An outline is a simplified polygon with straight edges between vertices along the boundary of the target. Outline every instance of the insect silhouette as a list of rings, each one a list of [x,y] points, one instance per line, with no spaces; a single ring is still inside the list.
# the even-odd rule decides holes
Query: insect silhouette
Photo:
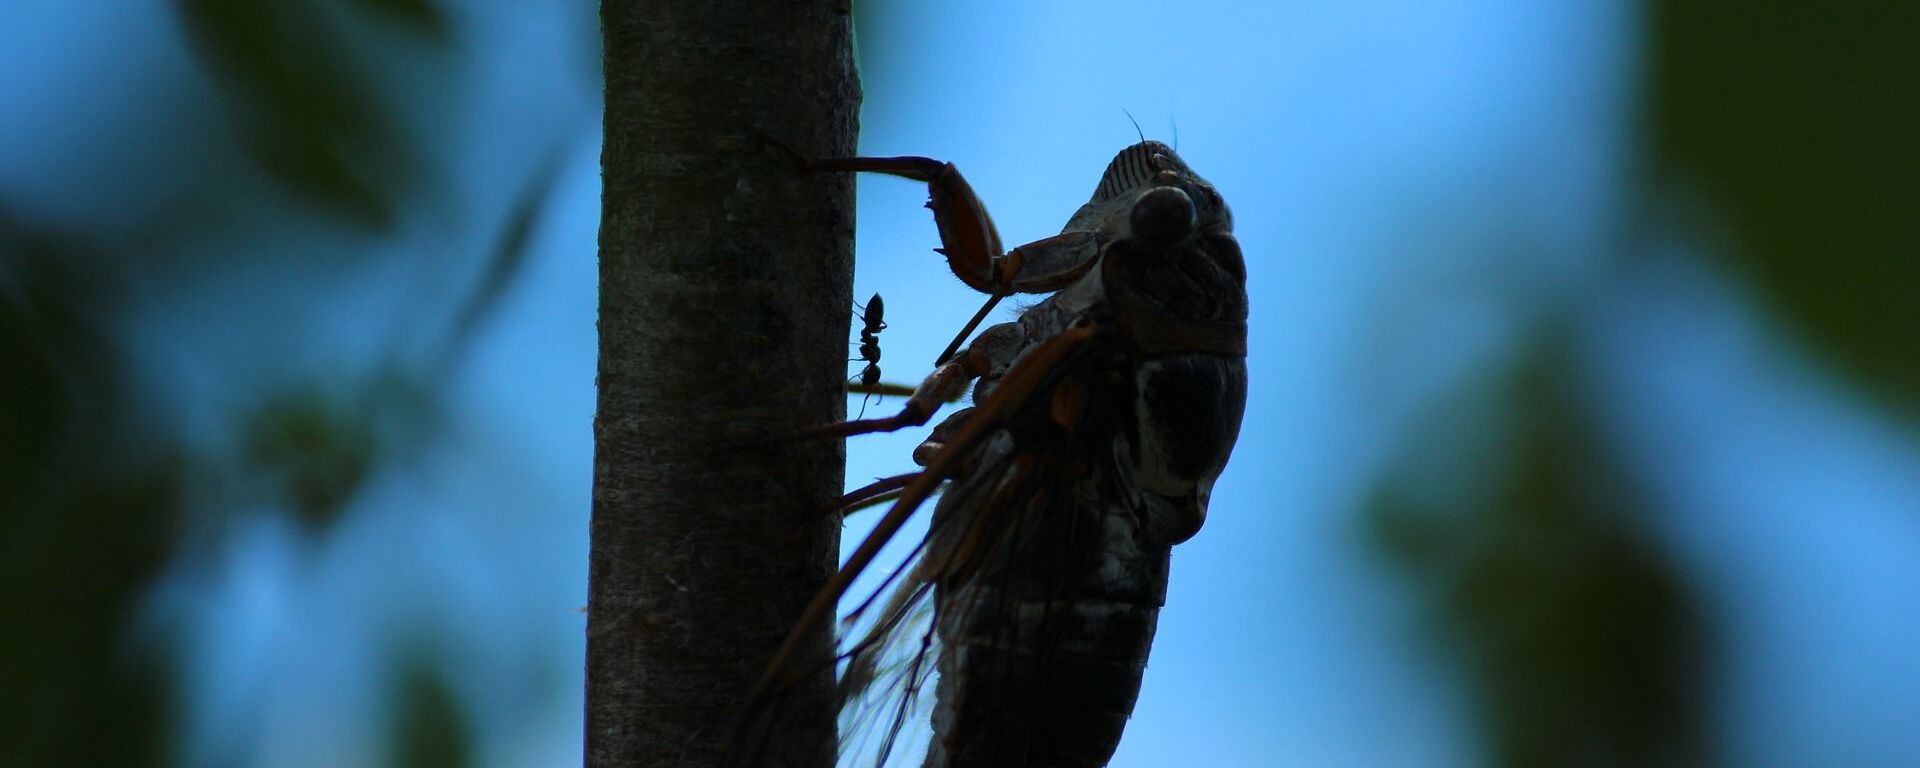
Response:
[[[990,296],[895,415],[827,425],[805,437],[848,436],[926,424],[940,404],[973,387],[974,404],[942,420],[913,454],[922,469],[882,480],[841,498],[842,510],[891,499],[893,504],[812,603],[760,682],[753,706],[773,707],[787,686],[825,661],[801,658],[806,634],[831,618],[841,598],[912,515],[938,493],[925,539],[846,614],[840,643],[842,720],[853,759],[885,763],[937,672],[925,766],[1104,766],[1114,752],[1136,700],[1166,588],[1171,547],[1197,533],[1238,434],[1247,392],[1245,268],[1227,207],[1215,189],[1161,142],[1146,140],[1120,151],[1060,234],[1006,250],[983,205],[954,165],[919,156],[803,160],[809,171],[878,172],[926,182],[947,265],[962,282]],[[999,299],[1015,293],[1048,294],[1009,322],[992,325],[960,347]]]
[[[859,359],[867,364],[857,376],[862,394],[870,397],[880,394],[878,390],[882,374],[879,364],[882,354],[877,336],[888,327],[884,320],[884,303],[880,294],[876,292],[856,315],[862,322],[863,326],[860,332]],[[860,415],[863,416],[868,397],[863,397]]]

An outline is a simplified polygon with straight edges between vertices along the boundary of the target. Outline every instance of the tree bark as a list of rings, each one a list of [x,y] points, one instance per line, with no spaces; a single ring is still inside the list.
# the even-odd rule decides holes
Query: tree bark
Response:
[[[850,11],[844,0],[744,4],[703,0],[602,0],[605,94],[600,275],[600,357],[589,581],[585,757],[587,767],[719,765],[729,746],[744,698],[790,627],[836,565],[839,523],[813,514],[842,491],[844,449],[831,441],[751,449],[740,444],[842,418],[851,302],[852,183],[841,175],[807,176],[761,138],[769,136],[817,157],[854,154],[859,89],[852,56]],[[822,669],[782,700],[785,717],[754,764],[830,767],[834,760],[830,625],[809,640]]]

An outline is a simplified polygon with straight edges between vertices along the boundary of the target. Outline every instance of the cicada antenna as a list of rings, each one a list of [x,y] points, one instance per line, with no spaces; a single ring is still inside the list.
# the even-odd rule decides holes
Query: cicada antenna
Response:
[[[1144,134],[1136,120],[1127,109],[1122,108],[1123,114],[1128,117],[1130,122],[1136,130],[1136,134],[1140,142],[1144,144]]]

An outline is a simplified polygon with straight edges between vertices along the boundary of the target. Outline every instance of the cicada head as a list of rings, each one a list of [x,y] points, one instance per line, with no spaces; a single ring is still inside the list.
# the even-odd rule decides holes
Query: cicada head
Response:
[[[1090,201],[1073,217],[1066,230],[1097,230],[1112,240],[1138,238],[1162,245],[1172,245],[1196,234],[1208,232],[1231,233],[1232,214],[1212,185],[1195,173],[1170,147],[1159,141],[1147,140],[1121,150],[1105,170]]]

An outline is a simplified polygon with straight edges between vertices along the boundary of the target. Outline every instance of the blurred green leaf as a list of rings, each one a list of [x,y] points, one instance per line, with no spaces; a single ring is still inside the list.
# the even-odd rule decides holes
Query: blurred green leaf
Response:
[[[380,445],[372,412],[356,401],[332,397],[315,389],[305,389],[275,396],[245,419],[244,444],[250,461],[287,494],[297,515],[312,528],[323,528],[332,523],[362,487],[373,468]]]
[[[318,6],[303,0],[264,3],[247,0],[177,0],[178,12],[194,43],[215,74],[238,90],[243,131],[248,146],[265,169],[309,201],[361,225],[381,229],[392,227],[397,217],[394,188],[411,163],[400,134],[379,103],[373,69],[353,60],[355,36],[327,19]],[[416,0],[362,0],[397,18],[432,27],[442,22],[431,6]]]
[[[156,649],[128,643],[125,632],[175,537],[181,481],[178,457],[130,410],[123,355],[98,325],[113,282],[88,264],[88,245],[55,233],[30,231],[0,209],[0,398],[0,765],[141,766],[165,763],[171,686]]]
[[[564,155],[554,151],[543,161],[532,177],[521,189],[504,225],[484,263],[481,275],[473,291],[455,308],[445,341],[436,352],[427,356],[427,370],[422,377],[430,381],[442,381],[457,365],[458,357],[470,349],[481,322],[506,294],[523,270],[529,256],[534,232],[563,167]]]
[[[432,0],[354,0],[358,5],[368,10],[385,16],[416,30],[437,38],[445,36],[449,24],[444,13]]]
[[[1702,189],[1732,231],[1727,257],[1751,279],[1816,352],[1863,381],[1869,390],[1910,407],[1920,405],[1920,299],[1920,154],[1920,3],[1894,1],[1817,5],[1781,0],[1670,0],[1650,6],[1653,45],[1650,70],[1652,143],[1663,169]]]
[[[68,367],[78,362],[63,359],[76,342],[69,337],[89,335],[82,318],[74,316],[70,302],[46,296],[47,273],[25,254],[54,254],[57,259],[69,250],[44,241],[0,215],[0,254],[12,254],[0,263],[0,355],[4,355],[5,374],[0,376],[0,514],[23,505],[33,483],[46,474],[57,443],[66,432],[75,406]]]
[[[1643,510],[1629,475],[1617,467],[1591,429],[1557,338],[1533,348],[1518,369],[1449,404],[1379,491],[1367,515],[1373,540],[1417,585],[1447,649],[1467,670],[1495,764],[1512,768],[1559,766],[1696,766],[1706,764],[1698,671],[1704,629],[1674,567],[1635,526]],[[1463,459],[1462,446],[1479,448]]]
[[[241,438],[250,477],[261,482],[275,499],[287,503],[311,532],[323,531],[337,521],[378,470],[405,462],[431,433],[441,414],[435,391],[396,369],[381,372],[369,380],[309,381],[272,394],[241,415]]]
[[[0,765],[140,766],[169,764],[172,688],[162,649],[134,647],[126,638],[128,628],[169,549],[177,508],[179,471],[165,466],[140,474],[115,477],[98,466],[65,467],[68,493],[34,513],[7,517],[6,550],[0,563],[0,667]]]
[[[471,755],[473,734],[456,696],[443,676],[435,672],[423,657],[405,667],[402,676],[395,735],[393,765],[405,768],[463,768],[474,763]]]

